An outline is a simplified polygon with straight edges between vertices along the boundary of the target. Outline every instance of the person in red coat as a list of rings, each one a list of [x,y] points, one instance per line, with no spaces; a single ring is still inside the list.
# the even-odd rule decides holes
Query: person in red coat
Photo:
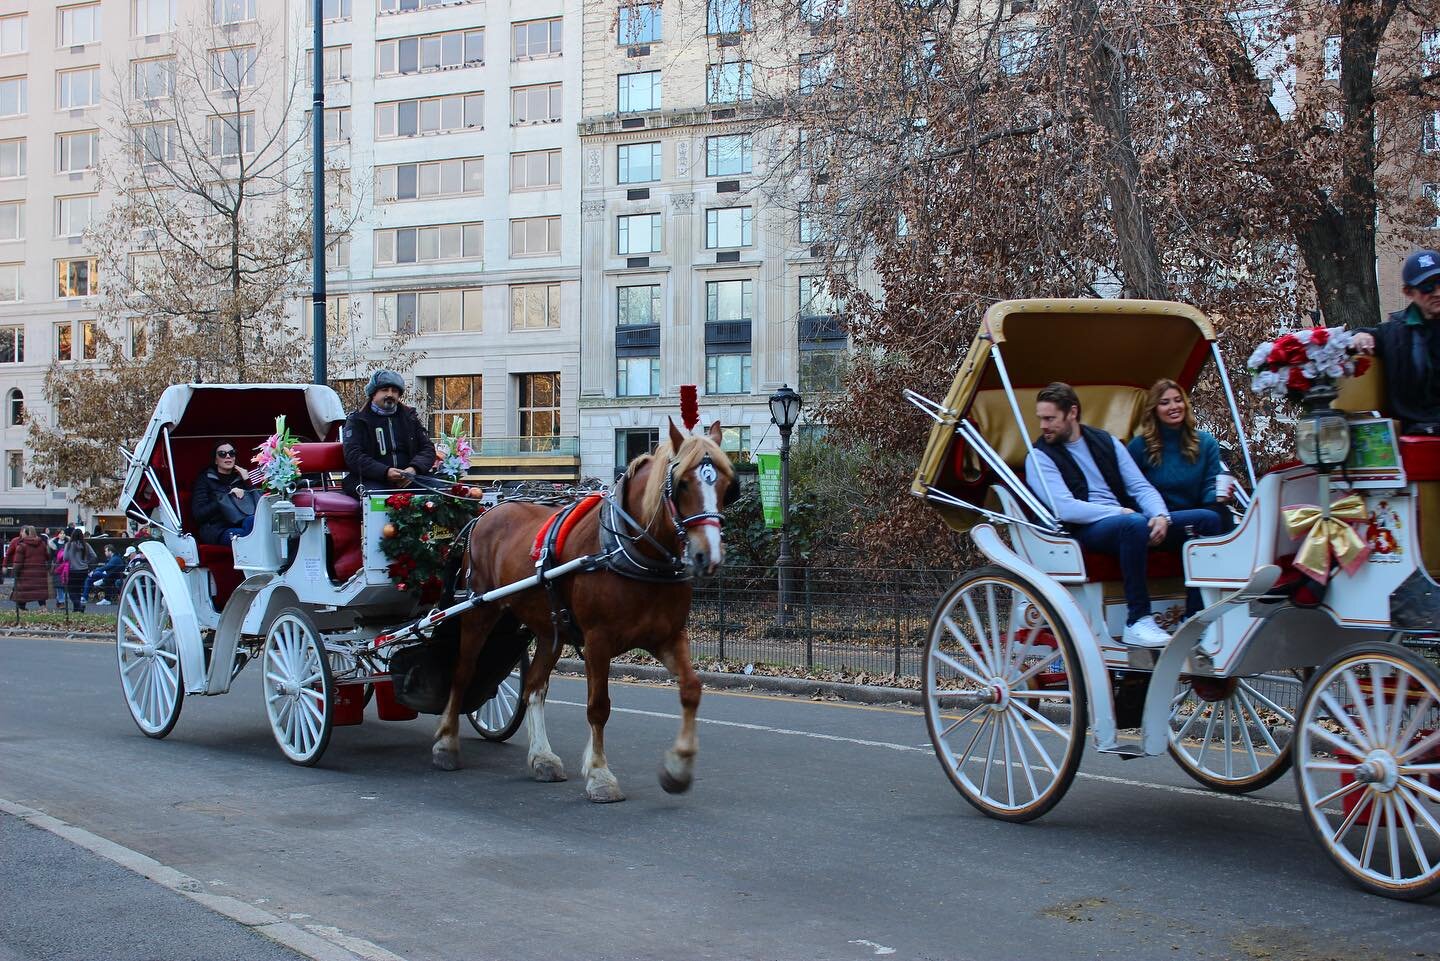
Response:
[[[50,552],[43,539],[38,536],[33,526],[27,526],[22,529],[19,542],[14,549],[11,561],[11,568],[16,575],[12,598],[18,609],[23,610],[29,601],[38,601],[43,605],[50,595]]]

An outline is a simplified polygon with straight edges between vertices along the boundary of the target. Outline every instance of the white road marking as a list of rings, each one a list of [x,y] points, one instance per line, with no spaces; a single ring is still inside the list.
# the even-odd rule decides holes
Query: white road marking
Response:
[[[888,955],[896,953],[896,949],[890,947],[884,946],[872,941],[864,939],[852,939],[848,943],[874,948],[874,955]]]
[[[1079,771],[1076,777],[1106,783],[1157,790],[1178,794],[1287,810],[1298,812],[1303,810],[1299,804],[1244,795],[1232,795],[1181,786],[1161,784]],[[697,723],[736,728],[763,733],[804,737],[820,740],[886,749],[901,752],[933,755],[934,751],[930,745],[914,746],[884,741],[846,737],[837,735],[701,717],[697,717]],[[679,721],[679,714],[611,706],[612,713],[622,713]],[[548,698],[546,703],[580,707],[588,706],[583,702]]]

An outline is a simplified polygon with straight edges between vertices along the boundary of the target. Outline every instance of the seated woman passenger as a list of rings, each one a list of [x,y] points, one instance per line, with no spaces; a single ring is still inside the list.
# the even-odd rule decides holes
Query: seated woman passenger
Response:
[[[222,441],[214,449],[212,464],[201,471],[194,484],[192,494],[192,513],[199,526],[199,539],[202,544],[229,545],[233,538],[250,533],[254,522],[254,494],[246,474],[237,468],[237,450],[233,443]]]
[[[1188,537],[1209,536],[1225,532],[1234,525],[1228,506],[1229,490],[1217,491],[1217,477],[1223,473],[1218,444],[1211,432],[1197,430],[1189,399],[1175,381],[1163,379],[1154,384],[1148,393],[1145,410],[1138,433],[1128,444],[1129,453],[1172,512],[1204,510],[1203,522],[1172,527],[1163,546],[1176,550]],[[1187,592],[1186,616],[1197,613],[1201,605],[1198,591],[1190,588]]]

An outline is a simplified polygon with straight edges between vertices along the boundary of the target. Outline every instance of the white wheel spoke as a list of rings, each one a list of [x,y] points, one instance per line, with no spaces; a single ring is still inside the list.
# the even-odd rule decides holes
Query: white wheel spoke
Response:
[[[1246,686],[1242,683],[1236,690],[1237,696],[1256,720],[1256,725],[1269,750],[1278,755],[1283,752],[1271,734],[1268,726],[1261,717],[1258,710],[1246,692]],[[1288,721],[1293,726],[1294,718],[1289,716]]]
[[[1397,672],[1398,676],[1394,701],[1391,706],[1391,710],[1380,735],[1392,744],[1394,748],[1399,749],[1402,745],[1391,740],[1400,734],[1405,705],[1409,695],[1411,676],[1408,671],[1401,670]]]
[[[1440,841],[1440,824],[1427,808],[1414,798],[1413,793],[1402,787],[1397,787],[1397,792],[1418,817],[1418,821],[1422,823],[1428,828],[1431,835]]]
[[[998,675],[1002,673],[1002,668],[1008,665],[1009,661],[1004,649],[1008,642],[1008,638],[1002,638],[995,596],[995,584],[986,584],[986,605],[992,658],[993,672]]]
[[[1015,690],[1010,692],[1011,698],[1020,698],[1044,700],[1061,700],[1066,701],[1071,700],[1072,694],[1071,690],[1045,689],[1030,689],[1026,690]]]
[[[1365,811],[1373,807],[1372,801],[1373,793],[1369,791],[1367,785],[1367,789],[1332,835],[1331,841],[1334,846],[1339,847],[1344,837],[1358,820]],[[1316,806],[1312,804],[1312,809]]]
[[[997,736],[1000,731],[1001,725],[998,720],[992,725],[984,766],[980,795],[989,798],[989,783],[994,766],[994,758]]]
[[[1204,731],[1201,737],[1201,745],[1196,760],[1196,766],[1205,769],[1205,756],[1211,744],[1215,725],[1217,718],[1216,704],[1211,702],[1209,712]]]
[[[1440,775],[1440,763],[1424,763],[1420,764],[1403,764],[1398,767],[1399,773],[1413,776],[1422,775]]]
[[[1385,795],[1384,800],[1386,839],[1390,861],[1390,877],[1398,882],[1402,877],[1397,819],[1395,812],[1397,803],[1393,795]]]
[[[1395,810],[1410,847],[1413,856],[1420,866],[1422,875],[1430,873],[1432,866],[1427,853],[1409,811],[1410,804],[1414,803],[1407,792],[1401,789],[1395,792]]]
[[[1369,870],[1374,858],[1375,841],[1379,833],[1379,825],[1383,818],[1383,798],[1372,796],[1372,802],[1369,807],[1369,816],[1365,828],[1360,859],[1361,868]]]
[[[1060,654],[1057,648],[1053,654],[1044,657],[1017,677],[1011,684],[1018,686],[1025,683],[1037,675],[1045,672]],[[1048,647],[1043,650],[1050,650]]]
[[[942,622],[951,635],[959,642],[966,654],[977,667],[988,671],[989,669],[979,654],[964,635],[952,618],[945,616]],[[989,682],[978,673],[965,667],[945,652],[937,648],[934,652],[934,656],[943,660],[954,669],[983,686],[987,686]]]
[[[976,661],[987,673],[994,674],[998,673],[992,663],[983,656],[986,652],[986,641],[987,633],[982,626],[972,598],[968,591],[960,596],[974,632],[975,643],[979,651]]]
[[[962,754],[955,756],[955,766],[957,770],[963,767],[970,757],[978,740],[982,733],[993,718],[994,712],[988,711],[981,715],[981,719]]]
[[[1037,711],[1022,702],[1017,701],[1013,704],[1020,712],[1045,727],[1068,744],[1070,740],[1070,734],[1059,727]]]
[[[1311,721],[1305,729],[1308,733],[1325,741],[1337,750],[1359,759],[1369,753],[1367,749],[1340,736],[1322,727],[1315,721]]]
[[[1195,700],[1195,706],[1186,720],[1179,730],[1175,732],[1174,737],[1177,743],[1185,738],[1189,730],[1202,715],[1204,708],[1204,703],[1197,698]]]
[[[1016,754],[1019,758],[1019,763],[1025,777],[1030,793],[1030,801],[1040,798],[1040,793],[1037,788],[1028,755],[1021,741],[1021,736],[1016,728],[1021,725],[1008,711],[1003,715],[1009,736],[1013,739]]]
[[[1040,742],[1038,737],[1029,725],[1016,718],[1012,722],[1018,731],[1023,733],[1030,742],[1032,747],[1042,760],[1051,775],[1056,777],[1059,773],[1059,768],[1049,753]]]
[[[1335,721],[1341,725],[1353,740],[1356,756],[1363,756],[1373,747],[1373,743],[1366,733],[1356,727],[1353,716],[1340,705],[1335,700],[1329,690],[1320,692],[1320,700]],[[1357,707],[1357,711],[1365,711],[1364,707]],[[1350,677],[1349,671],[1345,676]]]
[[[1403,731],[1398,734],[1392,743],[1396,750],[1402,749],[1414,739],[1422,727],[1425,719],[1435,701],[1427,690],[1423,699],[1418,701],[1415,706],[1410,720]]]
[[[1365,788],[1365,783],[1357,780],[1351,780],[1328,794],[1312,802],[1312,808],[1320,809],[1350,793]],[[1313,765],[1305,765],[1309,769],[1314,770]]]
[[[1432,787],[1427,783],[1402,774],[1398,783],[1405,785],[1412,791],[1418,793],[1434,803],[1440,804],[1440,791]]]
[[[935,650],[932,656],[961,674],[967,679],[983,688],[988,688],[989,682],[981,676],[968,668],[943,651]]]
[[[964,715],[954,721],[940,732],[940,737],[945,738],[959,726],[971,720],[978,712],[989,709],[989,703],[981,702],[974,707]]]
[[[1432,749],[1440,745],[1440,729],[1437,729],[1421,740],[1404,748],[1398,756],[1397,761],[1403,764],[1418,755],[1428,754]]]
[[[1289,710],[1278,704],[1258,689],[1241,680],[1240,684],[1250,696],[1281,716],[1286,722],[1293,726],[1295,722],[1295,717]]]

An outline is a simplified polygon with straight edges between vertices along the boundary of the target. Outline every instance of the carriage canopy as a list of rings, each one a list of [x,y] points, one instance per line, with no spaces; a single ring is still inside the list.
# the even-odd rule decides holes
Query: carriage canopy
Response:
[[[911,491],[932,501],[950,526],[963,531],[975,523],[979,515],[947,500],[944,496],[983,506],[998,473],[963,436],[967,421],[1009,467],[1022,476],[1025,456],[1038,433],[1034,394],[1049,383],[1062,380],[1076,388],[1085,422],[1128,440],[1141,418],[1147,390],[1158,379],[1171,378],[1190,391],[1212,351],[1214,331],[1206,316],[1191,306],[1163,301],[1083,299],[1063,300],[1031,299],[999,302],[988,310],[937,417]]]

